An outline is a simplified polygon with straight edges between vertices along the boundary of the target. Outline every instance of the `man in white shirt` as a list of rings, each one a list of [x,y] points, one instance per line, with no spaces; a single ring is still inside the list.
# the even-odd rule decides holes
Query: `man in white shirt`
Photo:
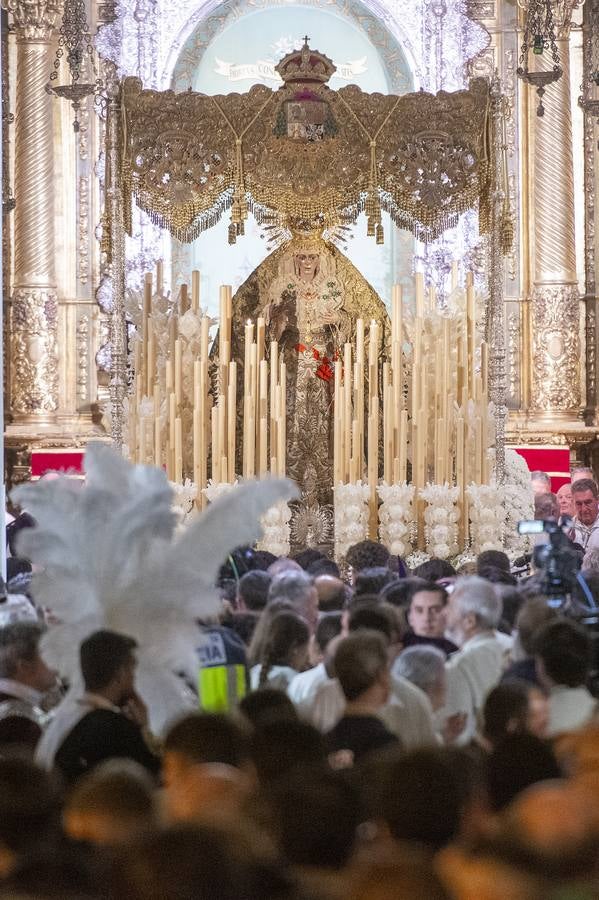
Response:
[[[586,687],[591,661],[591,643],[587,632],[579,625],[567,619],[559,618],[549,622],[540,629],[535,639],[537,673],[541,683],[549,693],[549,721],[548,736],[553,737],[563,732],[575,730],[585,725],[597,713],[597,701]]]
[[[585,551],[599,548],[599,493],[597,485],[593,480],[583,478],[572,483],[572,493],[576,514],[572,531],[571,538],[582,546]]]
[[[437,740],[434,727],[431,705],[426,696],[421,690],[402,677],[391,676],[389,700],[381,710],[380,715],[389,730],[395,734],[406,749],[410,749],[435,744]],[[345,699],[337,678],[326,677],[319,679],[304,702],[299,702],[298,707],[303,717],[320,730],[326,733],[334,727],[342,716],[345,706]],[[383,604],[364,604],[359,606],[350,614],[349,625],[350,633],[366,628],[381,632],[389,644],[389,655],[391,663],[401,649],[394,612]]]
[[[447,661],[447,699],[444,716],[466,713],[466,727],[455,743],[462,745],[469,743],[476,733],[477,716],[483,705],[488,692],[499,682],[505,665],[505,650],[495,633],[502,611],[502,602],[498,593],[491,583],[479,577],[473,576],[458,580],[446,607],[447,636],[461,648]]]

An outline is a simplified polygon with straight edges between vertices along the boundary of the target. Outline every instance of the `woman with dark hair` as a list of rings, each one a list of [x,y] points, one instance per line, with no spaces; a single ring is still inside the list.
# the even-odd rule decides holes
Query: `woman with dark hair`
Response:
[[[251,669],[251,684],[253,689],[266,686],[286,690],[292,679],[305,668],[308,662],[310,632],[304,620],[291,611],[281,611],[273,617],[266,632],[260,655],[256,665]]]

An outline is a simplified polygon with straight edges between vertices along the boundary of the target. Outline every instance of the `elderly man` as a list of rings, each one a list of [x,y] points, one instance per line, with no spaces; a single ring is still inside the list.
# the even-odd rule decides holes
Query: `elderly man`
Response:
[[[535,495],[551,492],[551,478],[546,472],[539,470],[535,471],[532,471],[530,475],[532,488]]]
[[[37,623],[23,621],[13,623],[0,629],[0,744],[17,744],[28,747],[33,753],[48,717],[41,709],[45,695],[57,685],[56,672],[49,668],[40,654],[39,644],[43,631]]]
[[[571,536],[575,542],[580,544],[586,551],[599,548],[599,492],[596,483],[590,479],[581,479],[572,483],[572,491],[576,513]]]
[[[300,569],[286,571],[274,576],[268,589],[268,605],[275,603],[287,603],[306,621],[313,635],[318,621],[318,595],[313,578],[304,571]]]
[[[502,602],[493,585],[482,578],[473,576],[459,580],[450,596],[446,609],[447,634],[461,649],[447,661],[447,700],[445,711],[447,716],[462,712],[467,714],[466,726],[456,743],[466,744],[475,736],[477,716],[490,689],[499,682],[505,665],[505,649],[494,633],[502,613]]]
[[[592,469],[588,467],[576,467],[572,470],[571,477],[571,483],[573,484],[577,481],[584,479],[595,480],[595,477]]]
[[[572,491],[572,486],[569,482],[560,487],[556,493],[556,495],[559,507],[559,513],[560,517],[566,516],[573,518],[576,514]]]

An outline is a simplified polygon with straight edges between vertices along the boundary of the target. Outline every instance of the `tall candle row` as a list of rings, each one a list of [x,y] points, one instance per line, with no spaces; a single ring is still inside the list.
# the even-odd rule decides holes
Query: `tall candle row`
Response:
[[[203,492],[209,478],[216,482],[232,482],[240,475],[249,478],[268,473],[284,475],[286,467],[286,364],[279,358],[277,342],[266,348],[266,327],[264,317],[245,324],[243,376],[238,371],[238,361],[231,359],[232,333],[232,288],[222,285],[219,291],[219,327],[217,344],[210,350],[209,320],[200,310],[200,275],[194,270],[191,281],[191,299],[187,285],[182,285],[178,302],[170,304],[162,294],[154,295],[154,277],[150,272],[145,276],[140,325],[132,359],[133,383],[130,395],[130,420],[129,443],[130,455],[139,462],[164,466],[170,481],[181,483],[186,479],[191,479],[198,488],[198,506],[205,503]],[[185,337],[180,328],[180,318],[184,315],[197,317],[195,325],[186,318]],[[243,433],[238,427],[238,410],[243,419]],[[160,270],[155,284],[161,284],[162,275]],[[239,472],[236,465],[238,458],[242,462]],[[153,296],[158,308],[152,309]]]
[[[365,335],[365,322],[357,320],[353,342],[346,343],[335,365],[334,404],[334,484],[367,480],[370,488],[372,536],[376,519],[376,489],[380,476],[388,485],[409,481],[416,486],[416,519],[423,521],[420,492],[428,482],[460,485],[464,521],[468,521],[465,488],[471,482],[488,483],[492,474],[489,450],[494,440],[491,411],[488,400],[488,349],[484,342],[477,342],[474,282],[467,274],[463,309],[454,302],[451,309],[439,311],[434,290],[425,290],[423,274],[416,274],[414,314],[404,317],[402,288],[394,285],[391,300],[391,334],[382,342],[382,324],[372,320]],[[452,271],[452,290],[457,290],[457,270]],[[423,546],[424,536],[421,532],[418,543]],[[367,433],[364,433],[365,402]],[[382,399],[382,416],[378,404]]]

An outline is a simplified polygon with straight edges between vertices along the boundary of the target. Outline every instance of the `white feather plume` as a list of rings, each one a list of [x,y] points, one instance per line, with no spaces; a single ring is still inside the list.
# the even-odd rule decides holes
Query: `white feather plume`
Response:
[[[292,498],[297,492],[291,480],[279,479],[246,482],[216,501],[180,535],[175,535],[176,518],[172,510],[172,490],[162,469],[130,464],[108,445],[95,442],[87,446],[85,459],[86,485],[64,478],[19,486],[11,496],[36,519],[36,527],[22,531],[18,550],[40,567],[31,585],[37,603],[51,609],[61,624],[50,629],[43,643],[48,659],[72,678],[78,669],[78,645],[83,638],[98,628],[110,628],[130,635],[138,641],[140,659],[171,671],[190,671],[196,664],[197,619],[209,616],[219,609],[214,583],[220,566],[234,547],[254,542],[261,534],[260,518],[276,501]]]

